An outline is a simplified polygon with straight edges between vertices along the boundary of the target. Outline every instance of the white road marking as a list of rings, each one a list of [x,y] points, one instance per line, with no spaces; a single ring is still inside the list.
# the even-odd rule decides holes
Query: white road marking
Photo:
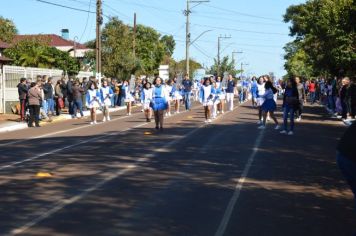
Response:
[[[0,167],[0,171],[5,169],[10,168],[23,163],[38,159],[39,158],[49,155],[68,149],[78,146],[82,144],[89,143],[106,137],[115,135],[128,131],[132,129],[138,128],[147,124],[148,123],[142,123],[140,124],[135,126],[131,128],[126,129],[118,132],[107,134],[97,137],[89,139],[70,145],[60,148],[53,150],[49,152],[43,153],[20,161],[14,162],[10,163],[12,164],[5,165]]]
[[[38,155],[20,161],[14,162],[11,163],[0,167],[0,171],[9,168],[13,167],[20,164],[34,160],[35,160],[44,156],[50,155],[58,152],[78,146],[82,144],[88,143],[110,136],[117,135],[124,132],[149,124],[149,123],[145,122],[140,124],[133,127],[129,128],[116,132],[108,134],[82,141],[75,144],[70,145],[50,151],[51,152],[42,153]],[[85,125],[85,126],[72,129],[68,130],[60,131],[40,136],[39,136],[35,138],[39,138],[49,136],[56,134],[68,132],[78,129],[80,129],[85,128],[89,126],[92,127],[92,125]],[[121,117],[116,119],[116,120],[122,119],[130,117],[132,118],[132,116],[124,116],[126,117]],[[189,111],[184,111],[177,114],[177,115],[182,114],[187,112]],[[17,142],[21,142],[26,140],[18,140],[20,141],[15,141]],[[12,143],[8,143],[5,145],[9,145]],[[168,117],[165,119],[169,119],[171,117]],[[173,115],[172,117],[177,116]],[[140,114],[142,113],[138,113],[136,114]],[[112,120],[113,122],[115,119]]]
[[[233,210],[240,195],[243,185],[252,165],[252,164],[257,153],[263,137],[264,135],[264,130],[261,130],[255,142],[252,154],[249,157],[242,174],[235,187],[235,190],[227,206],[222,219],[218,228],[215,234],[215,236],[223,236],[226,230],[228,224],[230,220]]]
[[[31,221],[18,228],[11,230],[11,235],[15,235],[23,233],[39,223],[55,214],[61,210],[65,207],[74,203],[82,199],[92,192],[96,190],[112,180],[117,178],[134,169],[138,167],[137,165],[131,164],[124,169],[107,177],[81,193],[72,197],[68,199],[64,199],[54,204],[52,208],[41,213],[38,217]],[[201,125],[186,134],[180,139],[176,139],[171,141],[161,148],[168,148],[176,144],[180,141],[192,135],[197,132],[200,128],[205,125]],[[154,154],[150,153],[145,154],[144,157],[138,159],[133,163],[139,163],[143,162],[148,161],[148,158],[153,158],[159,153],[158,149]],[[139,125],[142,126],[143,124]]]
[[[4,146],[11,145],[23,142],[30,140],[43,138],[48,137],[55,135],[69,132],[73,131],[90,127],[94,127],[97,125],[105,124],[106,123],[115,121],[127,118],[131,118],[134,116],[141,113],[136,113],[131,116],[124,116],[117,118],[113,119],[110,121],[105,122],[101,122],[97,124],[94,126],[89,124],[85,124],[82,126],[74,128],[71,128],[66,130],[58,131],[34,137],[23,139],[18,140],[6,143],[0,144],[0,147]]]

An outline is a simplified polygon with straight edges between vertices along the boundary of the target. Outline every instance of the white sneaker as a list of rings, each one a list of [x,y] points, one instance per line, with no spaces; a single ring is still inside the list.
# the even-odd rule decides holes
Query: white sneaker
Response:
[[[109,115],[107,118],[107,121],[110,121],[111,119]]]
[[[171,112],[168,112],[168,116],[171,116]]]
[[[90,122],[90,125],[93,125],[94,123],[95,122]]]
[[[268,115],[267,120],[268,121],[272,120],[271,119]]]
[[[266,128],[265,125],[262,125],[257,128],[259,129],[265,129]]]
[[[289,131],[288,134],[289,136],[290,134],[290,136],[294,134],[293,131]]]
[[[208,120],[203,121],[206,123],[208,123]]]
[[[280,128],[279,124],[278,126],[277,124],[274,129],[277,130],[281,129]]]
[[[286,130],[282,130],[281,132],[280,130],[280,134],[287,134],[287,131]]]
[[[102,122],[106,122],[106,117],[104,117],[102,121]]]
[[[224,111],[221,111],[221,114],[224,114]]]
[[[302,121],[301,120],[301,118],[299,117],[295,120],[298,122]]]
[[[213,121],[210,119],[209,118],[207,122],[210,123]]]
[[[94,121],[94,124],[97,124],[97,121]]]

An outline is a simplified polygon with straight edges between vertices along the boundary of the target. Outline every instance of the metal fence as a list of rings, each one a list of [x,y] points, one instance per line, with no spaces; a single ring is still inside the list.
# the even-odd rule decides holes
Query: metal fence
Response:
[[[36,79],[36,75],[46,75],[53,78],[54,82],[63,76],[63,70],[53,69],[33,68],[27,67],[9,66],[5,65],[1,71],[0,69],[0,113],[7,113],[6,104],[10,102],[14,102],[18,101],[18,97],[17,86],[21,78],[29,78]],[[88,77],[93,75],[93,72],[84,72],[80,71],[77,76],[79,78]]]

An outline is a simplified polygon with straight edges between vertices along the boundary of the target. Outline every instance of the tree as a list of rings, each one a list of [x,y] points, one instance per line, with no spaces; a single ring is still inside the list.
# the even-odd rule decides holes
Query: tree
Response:
[[[176,61],[172,59],[169,65],[170,67],[170,76],[171,78],[178,74],[182,74],[185,73],[186,61],[187,60]],[[193,78],[193,74],[195,70],[203,68],[201,64],[193,59],[190,59],[189,62],[190,68],[190,73],[189,77],[192,78]]]
[[[294,76],[298,76],[306,78],[311,78],[314,74],[312,63],[309,57],[305,51],[301,48],[299,43],[297,42],[292,42],[287,44],[284,48],[286,52],[284,58],[286,61],[284,66],[287,72],[288,72],[287,76],[289,77]]]
[[[295,52],[301,58],[303,50],[315,73],[324,73],[332,75],[340,75],[341,72],[352,75],[356,73],[356,69],[354,65],[356,64],[356,36],[355,32],[356,12],[356,5],[353,0],[310,0],[303,4],[290,6],[287,10],[283,21],[291,23],[290,32],[290,36],[295,36],[298,48]]]
[[[165,54],[165,49],[167,48],[160,40],[160,34],[153,28],[142,25],[137,25],[136,34],[136,54],[140,67],[140,71],[138,72],[149,74],[153,74],[157,73],[157,70]]]
[[[0,40],[8,43],[12,42],[12,40],[17,33],[17,29],[15,25],[11,20],[4,18],[0,16]]]
[[[172,57],[172,54],[173,55],[176,44],[174,40],[173,36],[169,35],[168,37],[168,35],[164,35],[160,40],[160,41],[163,45],[165,54],[167,56]]]
[[[132,38],[133,36],[130,28],[121,21],[118,18],[114,17],[107,23],[103,29],[102,34],[102,66],[103,72],[106,76],[119,78],[122,79],[128,79],[130,75],[134,73],[137,67],[134,59],[132,47]]]
[[[225,56],[220,62],[220,73],[223,74],[224,72],[228,72],[230,74],[234,76],[236,76],[240,71],[235,68],[235,61],[233,60],[229,61],[229,56]],[[214,59],[214,63],[210,68],[208,73],[215,75],[217,75],[217,71],[218,65],[217,59]],[[219,76],[221,76],[220,74]]]
[[[5,55],[12,59],[13,59],[13,64],[15,65],[27,67],[52,68],[62,69],[69,74],[77,74],[79,70],[79,62],[74,58],[70,57],[69,53],[61,51],[53,47],[48,46],[48,42],[45,41],[45,39],[37,39],[34,38],[22,40],[16,43],[9,48],[4,51]]]

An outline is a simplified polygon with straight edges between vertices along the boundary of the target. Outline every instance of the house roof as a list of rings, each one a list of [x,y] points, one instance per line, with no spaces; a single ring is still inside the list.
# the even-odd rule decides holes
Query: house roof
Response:
[[[10,47],[10,45],[9,44],[4,42],[0,40],[0,49],[5,49]]]
[[[13,60],[4,56],[0,56],[0,62],[8,62]]]
[[[49,43],[49,46],[56,47],[74,47],[74,41],[70,40],[67,40],[58,35],[54,34],[39,34],[35,35],[16,35],[13,40],[13,43],[15,43],[22,40],[29,39],[39,39],[45,41]],[[85,45],[81,44],[78,42],[76,42],[76,49],[88,49]]]

